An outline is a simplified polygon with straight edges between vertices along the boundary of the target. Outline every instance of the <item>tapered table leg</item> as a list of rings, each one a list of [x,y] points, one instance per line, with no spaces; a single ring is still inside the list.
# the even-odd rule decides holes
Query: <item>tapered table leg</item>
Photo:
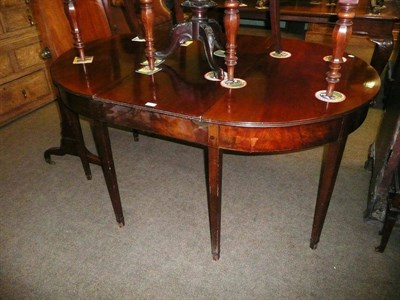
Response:
[[[318,244],[330,201],[333,190],[340,165],[347,139],[347,135],[337,141],[328,144],[324,146],[323,157],[322,161],[319,185],[317,198],[311,235],[310,246],[312,249],[316,249]]]
[[[220,256],[220,241],[221,219],[221,194],[222,172],[222,150],[218,146],[218,127],[211,127],[209,130],[209,141],[207,163],[208,175],[207,173],[208,185],[208,203],[209,217],[211,241],[211,247],[213,260],[218,260]]]
[[[93,134],[97,149],[100,159],[103,172],[107,187],[111,200],[116,219],[120,227],[123,227],[125,225],[119,191],[113,159],[110,141],[109,136],[108,128],[106,124],[98,121],[94,121],[92,127]]]

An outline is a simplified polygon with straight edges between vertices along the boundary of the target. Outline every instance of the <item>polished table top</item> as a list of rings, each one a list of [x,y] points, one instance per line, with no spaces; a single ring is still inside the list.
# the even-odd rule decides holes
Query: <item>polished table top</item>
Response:
[[[292,56],[287,59],[274,59],[267,54],[272,51],[270,39],[251,36],[238,36],[238,63],[235,70],[235,76],[246,80],[247,86],[240,89],[231,89],[222,88],[219,83],[206,80],[203,75],[210,70],[202,52],[202,45],[195,42],[188,47],[182,47],[161,65],[162,70],[152,76],[143,75],[135,72],[145,60],[143,43],[132,42],[127,36],[92,43],[86,47],[86,54],[94,57],[93,63],[82,65],[72,65],[73,58],[76,54],[73,49],[60,57],[52,67],[51,71],[54,82],[58,85],[77,94],[92,97],[97,101],[113,103],[123,107],[132,107],[151,112],[185,118],[203,122],[248,127],[267,127],[286,126],[311,123],[335,118],[366,105],[379,90],[380,81],[374,69],[360,59],[348,57],[341,70],[342,77],[336,89],[346,95],[347,99],[340,103],[326,103],[315,98],[314,93],[326,87],[325,74],[328,70],[328,63],[323,61],[323,57],[330,54],[331,49],[319,45],[296,40],[283,40],[283,50],[291,52]],[[147,102],[156,103],[155,107],[146,106]],[[218,61],[223,65],[223,58]]]
[[[143,43],[132,42],[129,35],[89,43],[85,48],[86,55],[94,56],[93,63],[81,65],[71,64],[77,52],[72,50],[64,54],[53,64],[51,71],[54,82],[59,88],[61,97],[60,106],[69,108],[60,110],[69,123],[62,132],[62,148],[45,152],[46,161],[50,161],[50,151],[62,156],[67,153],[63,146],[72,142],[69,153],[80,156],[86,173],[90,175],[89,162],[98,164],[102,166],[117,221],[123,227],[124,220],[107,126],[119,126],[181,140],[204,146],[206,150],[209,217],[213,260],[220,257],[222,152],[228,150],[250,153],[269,153],[293,151],[325,144],[310,244],[312,250],[317,247],[348,135],[359,127],[365,119],[370,102],[380,89],[380,79],[375,70],[359,58],[348,56],[340,71],[342,76],[335,89],[347,97],[345,101],[338,103],[329,103],[315,99],[315,92],[326,88],[325,74],[328,70],[328,63],[322,59],[332,51],[326,47],[297,40],[283,40],[283,50],[291,52],[292,56],[285,59],[272,58],[269,54],[272,50],[271,41],[267,38],[250,36],[238,36],[236,77],[246,80],[248,86],[238,89],[228,89],[221,86],[219,82],[209,81],[203,77],[210,70],[200,43],[195,42],[187,47],[180,47],[161,66],[162,70],[150,76],[136,73],[145,59]],[[77,115],[83,115],[90,118],[99,156],[89,155],[83,146]],[[70,128],[73,134],[66,136]]]

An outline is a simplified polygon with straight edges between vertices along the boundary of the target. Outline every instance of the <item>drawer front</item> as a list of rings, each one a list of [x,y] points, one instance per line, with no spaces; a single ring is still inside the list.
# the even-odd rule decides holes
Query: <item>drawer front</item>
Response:
[[[41,48],[39,43],[36,43],[25,46],[19,48],[14,51],[16,59],[18,66],[19,69],[22,70],[32,66],[37,65],[43,64],[43,60],[40,57],[40,52]]]
[[[0,78],[4,78],[12,74],[14,71],[12,67],[12,64],[9,55],[6,53],[0,55]]]
[[[47,95],[51,94],[51,89],[48,83],[46,75],[45,70],[40,70],[38,71],[6,84],[0,87],[0,115],[4,114],[16,108],[16,107],[20,107],[30,103]]]
[[[0,12],[2,20],[3,20],[4,26],[3,30],[7,33],[7,32],[11,32],[27,28],[34,26],[32,14],[28,6],[24,6],[13,8],[5,9]]]
[[[0,7],[11,7],[23,4],[29,4],[30,2],[30,0],[0,0]]]

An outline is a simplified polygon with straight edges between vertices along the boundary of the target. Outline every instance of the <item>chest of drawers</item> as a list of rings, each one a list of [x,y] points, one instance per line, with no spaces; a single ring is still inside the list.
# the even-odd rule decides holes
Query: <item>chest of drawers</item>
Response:
[[[45,63],[40,56],[41,49],[39,36],[31,10],[29,0],[0,0],[0,126],[5,124],[52,101],[55,97],[53,92],[51,83]]]

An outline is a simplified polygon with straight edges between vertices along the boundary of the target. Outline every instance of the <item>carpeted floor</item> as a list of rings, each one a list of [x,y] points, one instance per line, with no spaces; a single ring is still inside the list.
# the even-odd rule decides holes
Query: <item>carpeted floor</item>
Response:
[[[224,155],[221,260],[215,263],[211,258],[203,155],[202,149],[144,136],[134,143],[131,133],[114,129],[110,132],[126,224],[125,228],[117,228],[101,169],[92,165],[93,180],[86,180],[79,159],[71,156],[55,157],[56,165],[45,164],[42,151],[59,143],[59,120],[56,104],[51,104],[0,129],[0,299],[400,299],[400,231],[395,229],[384,254],[374,253],[374,247],[379,244],[379,224],[364,223],[362,215],[365,208],[370,174],[363,168],[369,145],[373,142],[382,114],[380,110],[372,109],[362,127],[350,135],[318,250],[312,250],[308,247],[320,168],[321,148],[284,155],[256,156]],[[90,149],[94,149],[88,125],[83,121],[84,134]]]

